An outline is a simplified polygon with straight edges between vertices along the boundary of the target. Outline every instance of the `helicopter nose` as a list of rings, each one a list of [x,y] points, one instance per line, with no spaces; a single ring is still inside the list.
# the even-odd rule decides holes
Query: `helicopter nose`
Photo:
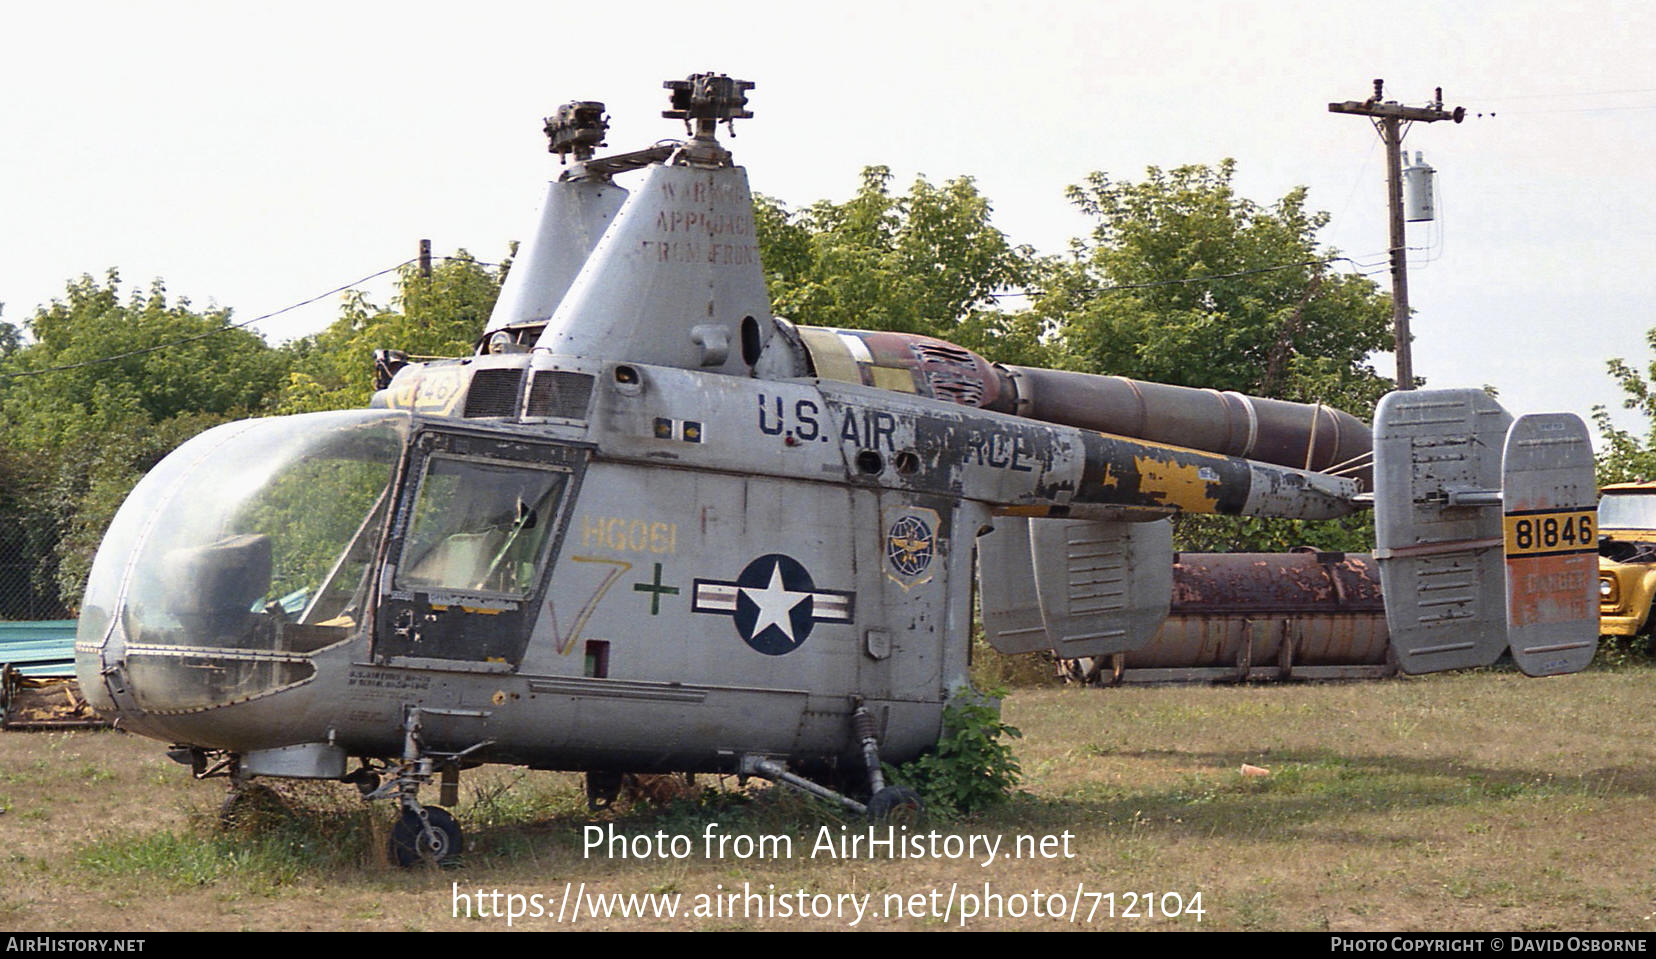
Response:
[[[77,642],[75,650],[75,673],[81,696],[93,710],[101,716],[111,719],[118,718],[116,704],[104,685],[101,674],[101,663],[98,647]]]

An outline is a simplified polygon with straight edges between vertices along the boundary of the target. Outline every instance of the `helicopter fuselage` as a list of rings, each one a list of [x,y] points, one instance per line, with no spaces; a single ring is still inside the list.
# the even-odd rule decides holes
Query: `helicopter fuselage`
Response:
[[[83,688],[134,731],[199,747],[257,754],[296,747],[291,768],[330,774],[349,756],[396,756],[407,709],[419,708],[426,744],[473,759],[572,769],[729,770],[744,753],[826,764],[855,758],[847,722],[858,700],[878,718],[883,756],[901,762],[936,743],[945,701],[967,682],[974,540],[1002,515],[1158,519],[1179,508],[1324,517],[1348,511],[1349,481],[1028,420],[875,388],[820,380],[768,381],[625,363],[582,365],[524,353],[412,366],[365,411],[236,423],[205,434],[174,455],[185,471],[163,470],[135,494],[110,534],[114,542],[141,541],[95,571],[88,602],[122,610],[115,618],[90,613],[79,644]],[[254,452],[294,449],[291,464]],[[292,447],[290,434],[320,442]]]

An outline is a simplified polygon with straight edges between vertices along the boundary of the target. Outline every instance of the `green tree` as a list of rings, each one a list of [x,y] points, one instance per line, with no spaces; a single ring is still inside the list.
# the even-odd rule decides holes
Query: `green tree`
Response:
[[[122,299],[118,274],[111,270],[101,283],[86,275],[68,284],[65,297],[39,309],[26,324],[31,341],[6,358],[3,396],[8,427],[29,431],[43,443],[72,434],[89,417],[137,413],[156,423],[180,414],[245,412],[259,407],[285,372],[285,361],[254,332],[232,327],[230,310],[195,311],[184,297],[169,302],[164,283],[158,280]]]
[[[1615,426],[1606,407],[1602,405],[1593,407],[1593,420],[1602,438],[1603,444],[1597,460],[1598,481],[1601,485],[1618,482],[1644,482],[1656,479],[1656,390],[1651,385],[1656,379],[1656,361],[1651,362],[1643,373],[1619,357],[1608,361],[1609,372],[1623,391],[1622,408],[1639,412],[1646,422],[1645,434],[1642,438],[1634,433]],[[1656,328],[1646,333],[1647,342],[1656,351]]]
[[[339,319],[321,333],[288,345],[293,367],[281,395],[278,412],[293,413],[367,406],[372,393],[372,352],[380,348],[400,349],[412,356],[453,356],[469,354],[481,334],[500,291],[505,269],[476,262],[463,249],[434,266],[429,277],[422,276],[412,264],[400,269],[395,299],[391,307],[376,306],[358,291],[348,295]]]
[[[1117,182],[1098,172],[1068,191],[1072,201],[1096,222],[1089,236],[1073,241],[1069,256],[1044,260],[1033,311],[1055,332],[1063,366],[1083,371],[1336,406],[1366,419],[1392,382],[1374,371],[1369,355],[1389,346],[1390,300],[1367,278],[1334,272],[1331,253],[1316,239],[1329,214],[1307,210],[1307,190],[1298,187],[1267,207],[1235,194],[1235,162],[1227,159],[1217,166],[1183,166],[1167,172],[1151,166],[1141,182]],[[1372,530],[1366,514],[1331,523],[1185,515],[1175,521],[1175,540],[1185,550],[1280,551],[1299,544],[1346,551],[1372,548]]]
[[[113,513],[137,479],[176,445],[208,426],[263,411],[287,372],[287,359],[251,331],[232,327],[229,310],[196,311],[182,298],[169,301],[163,282],[122,296],[118,275],[111,270],[101,283],[86,275],[68,284],[65,297],[39,309],[26,323],[29,340],[0,358],[0,462],[10,462],[5,506],[11,510],[11,523],[0,522],[0,548],[28,559],[27,581],[33,606],[50,600],[72,609],[78,600],[93,553]]]
[[[0,621],[62,618],[64,610],[58,596],[55,549],[57,524],[54,518],[31,508],[40,490],[46,486],[38,460],[0,441]]]
[[[1183,166],[1168,172],[1151,166],[1141,182],[1117,182],[1098,172],[1068,191],[1071,200],[1096,222],[1090,236],[1074,241],[1069,257],[1045,261],[1034,311],[1059,332],[1068,366],[1085,371],[1333,405],[1365,417],[1392,383],[1373,370],[1368,356],[1389,346],[1389,299],[1367,278],[1334,272],[1316,237],[1330,216],[1306,208],[1307,190],[1296,188],[1268,207],[1238,196],[1232,186],[1236,163],[1227,159],[1218,166]]]
[[[1039,362],[1045,349],[1032,317],[1002,312],[996,302],[996,293],[1026,284],[1035,260],[1032,248],[1015,245],[991,223],[991,205],[969,177],[958,177],[938,186],[920,176],[903,196],[891,193],[892,174],[886,166],[866,167],[857,193],[843,204],[822,200],[796,213],[768,196],[756,198],[757,231],[774,312],[806,325],[918,333],[950,340],[1004,361]]]
[[[22,346],[21,333],[15,325],[4,321],[0,321],[0,359],[9,356]],[[0,303],[0,308],[5,304]]]

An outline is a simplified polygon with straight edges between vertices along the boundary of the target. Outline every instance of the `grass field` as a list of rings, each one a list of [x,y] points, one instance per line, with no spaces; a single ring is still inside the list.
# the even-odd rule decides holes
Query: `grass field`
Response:
[[[0,733],[0,927],[29,930],[471,930],[516,929],[872,929],[1563,930],[1649,931],[1656,927],[1656,841],[1651,828],[1656,782],[1656,668],[1636,666],[1537,681],[1499,670],[1362,684],[1016,690],[1005,703],[1005,719],[1025,732],[1017,747],[1027,795],[994,814],[911,829],[910,834],[939,833],[939,856],[838,858],[815,846],[819,838],[867,837],[867,826],[790,796],[718,794],[660,809],[634,806],[603,820],[587,816],[578,776],[499,768],[467,773],[457,814],[467,831],[466,860],[456,868],[401,871],[384,862],[391,810],[365,807],[343,784],[282,785],[288,803],[235,830],[216,825],[223,781],[195,782],[153,742],[113,732]],[[683,858],[620,858],[583,850],[583,829],[595,823],[656,850],[679,837]],[[618,892],[677,905],[674,918],[593,917],[593,905]],[[705,855],[708,831],[726,840],[725,857]],[[1269,769],[1269,776],[1243,776],[1244,762]],[[947,840],[973,852],[953,859]]]

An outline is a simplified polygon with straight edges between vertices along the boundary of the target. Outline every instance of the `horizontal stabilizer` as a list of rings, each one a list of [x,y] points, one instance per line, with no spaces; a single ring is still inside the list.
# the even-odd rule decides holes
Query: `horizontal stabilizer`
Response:
[[[1145,523],[1000,517],[995,530],[979,540],[979,572],[983,622],[991,645],[1003,653],[1020,653],[1046,649],[1065,659],[1137,650],[1151,640],[1169,612],[1172,584],[1171,523],[1165,520]]]
[[[982,621],[988,641],[998,651],[1005,654],[1030,653],[1050,648],[1037,595],[1029,532],[1029,519],[1003,516],[996,518],[993,530],[978,538],[978,578]]]
[[[1141,523],[1051,519],[1030,521],[1030,536],[1037,590],[1050,646],[1061,659],[1096,656],[1139,649],[1150,641],[1169,613],[1172,585],[1172,541],[1170,520]]]

